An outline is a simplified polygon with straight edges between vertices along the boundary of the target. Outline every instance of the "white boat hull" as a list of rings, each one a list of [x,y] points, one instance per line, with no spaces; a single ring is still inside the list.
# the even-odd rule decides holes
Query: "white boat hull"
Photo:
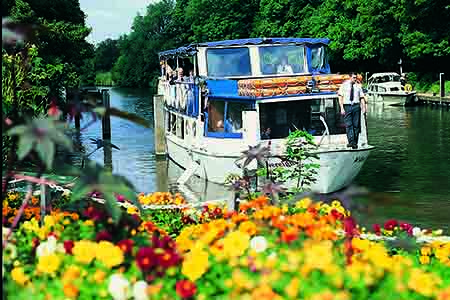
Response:
[[[350,185],[359,172],[373,147],[367,146],[356,150],[347,148],[328,150],[319,152],[320,162],[319,160],[320,168],[318,169],[317,180],[311,187],[312,192],[325,193],[331,193],[337,191]],[[198,176],[208,181],[220,184],[224,184],[226,177],[231,174],[235,174],[242,175],[242,170],[235,163],[239,158],[240,154],[220,155],[212,155],[202,151],[190,149],[182,144],[182,140],[170,134],[167,138],[167,149],[170,158],[184,169],[192,171],[192,175]],[[286,187],[294,186],[297,182],[287,182]],[[269,157],[269,164],[271,160]]]
[[[402,106],[410,105],[414,104],[417,101],[415,92],[409,92],[411,93],[406,92],[402,93],[370,93],[369,91],[368,96],[368,102],[371,103],[381,103],[389,105],[404,105]]]

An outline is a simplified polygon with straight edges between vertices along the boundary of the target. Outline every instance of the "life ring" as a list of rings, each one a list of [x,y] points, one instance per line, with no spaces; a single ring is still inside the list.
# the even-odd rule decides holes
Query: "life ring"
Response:
[[[406,92],[407,91],[409,91],[407,92],[412,91],[412,85],[410,84],[406,84],[404,88]]]

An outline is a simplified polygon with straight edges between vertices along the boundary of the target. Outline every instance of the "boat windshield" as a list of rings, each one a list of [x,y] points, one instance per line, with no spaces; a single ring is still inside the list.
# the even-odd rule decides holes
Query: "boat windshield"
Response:
[[[372,82],[374,83],[378,83],[391,82],[391,81],[395,82],[399,82],[400,80],[400,76],[398,75],[382,75],[384,76],[380,76],[374,77]]]
[[[227,48],[207,49],[207,66],[208,76],[213,77],[222,77],[243,76],[247,76],[251,75],[251,67],[249,51],[248,47],[241,47],[237,48]]]
[[[266,132],[270,127],[270,137],[266,136],[264,138],[277,139],[286,138],[291,132],[297,129],[306,131],[315,136],[321,136],[325,131],[325,126],[320,118],[322,116],[326,123],[331,134],[345,134],[345,124],[341,115],[338,100],[337,98],[326,98],[322,99],[277,102],[273,103],[259,103],[260,123],[262,132]]]
[[[287,75],[292,74],[305,73],[305,47],[302,45],[288,45],[286,46],[265,46],[259,47],[260,65],[261,71],[263,75],[281,74],[285,74]]]

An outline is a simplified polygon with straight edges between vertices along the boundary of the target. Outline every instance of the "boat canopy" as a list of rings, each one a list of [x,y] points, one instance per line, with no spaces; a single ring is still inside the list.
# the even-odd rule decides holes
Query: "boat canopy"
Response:
[[[272,44],[319,44],[328,45],[331,40],[324,38],[249,38],[247,39],[225,40],[221,41],[209,42],[192,44],[187,46],[161,52],[158,54],[162,58],[168,58],[178,56],[190,56],[194,55],[197,51],[197,47],[223,47],[230,46],[249,45]]]

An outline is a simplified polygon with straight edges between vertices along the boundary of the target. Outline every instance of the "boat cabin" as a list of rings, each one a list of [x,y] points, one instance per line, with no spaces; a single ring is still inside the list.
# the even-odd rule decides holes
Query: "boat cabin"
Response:
[[[334,75],[330,73],[327,51],[328,39],[282,38],[250,38],[252,39],[231,40],[192,44],[188,46],[166,51],[160,53],[161,75],[159,86],[159,93],[164,95],[166,111],[166,130],[183,139],[187,136],[227,139],[245,139],[246,126],[253,126],[256,133],[256,139],[279,139],[287,137],[292,130],[299,129],[306,130],[315,136],[321,136],[326,132],[330,134],[345,134],[345,126],[340,114],[337,94],[340,84],[349,77],[345,75]]]

